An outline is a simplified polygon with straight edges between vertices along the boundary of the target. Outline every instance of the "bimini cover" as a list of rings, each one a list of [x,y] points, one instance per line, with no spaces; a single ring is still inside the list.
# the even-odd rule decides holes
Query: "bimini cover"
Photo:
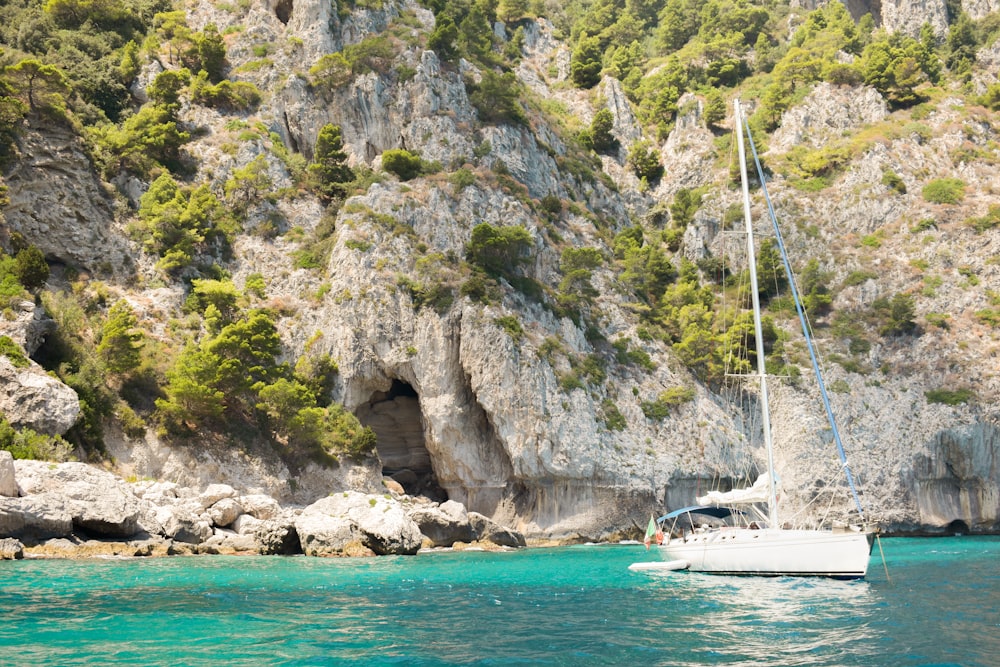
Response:
[[[690,506],[673,511],[659,518],[657,521],[661,523],[667,520],[673,519],[683,514],[701,514],[721,519],[726,518],[734,514],[742,515],[742,511],[723,507],[707,506]]]
[[[727,492],[711,491],[706,495],[697,498],[697,502],[702,505],[727,505],[742,504],[765,503],[769,498],[769,473],[764,473],[758,477],[751,487],[740,489],[734,489]]]

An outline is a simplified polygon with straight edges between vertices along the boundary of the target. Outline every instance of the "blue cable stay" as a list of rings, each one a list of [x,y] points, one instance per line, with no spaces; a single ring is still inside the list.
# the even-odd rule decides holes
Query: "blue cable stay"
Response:
[[[864,511],[845,452],[820,368],[804,310],[792,272],[791,267],[772,203],[766,185],[766,181],[750,130],[748,121],[744,120],[744,127],[771,220],[773,225],[777,243],[805,339],[814,372],[818,382],[823,403],[836,445],[839,457],[861,520],[864,521]]]

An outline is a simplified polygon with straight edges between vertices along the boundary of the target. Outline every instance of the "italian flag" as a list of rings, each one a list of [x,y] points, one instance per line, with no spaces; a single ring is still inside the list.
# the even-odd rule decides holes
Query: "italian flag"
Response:
[[[644,544],[647,550],[655,539],[656,544],[662,544],[663,540],[663,532],[659,529],[653,516],[651,515],[644,539]]]

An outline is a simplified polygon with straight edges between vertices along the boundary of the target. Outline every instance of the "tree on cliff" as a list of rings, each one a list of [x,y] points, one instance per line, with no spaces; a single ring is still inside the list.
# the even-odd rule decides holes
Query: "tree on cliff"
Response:
[[[140,354],[143,344],[144,334],[138,327],[138,321],[132,308],[126,300],[121,299],[112,306],[102,327],[100,341],[96,350],[106,369],[113,374],[124,374],[136,369],[142,363]]]
[[[65,97],[69,91],[69,83],[61,70],[53,65],[46,64],[34,58],[23,59],[15,65],[7,66],[4,71],[13,89],[23,96],[31,111],[49,107],[63,108],[65,102]]]
[[[346,186],[355,179],[355,174],[347,162],[348,157],[343,145],[340,125],[326,124],[320,129],[317,138],[313,162],[308,167],[308,172],[315,179],[317,189],[321,196],[329,200],[343,198],[346,193]]]
[[[518,265],[525,261],[525,253],[532,245],[532,238],[526,229],[520,226],[494,227],[487,223],[481,223],[473,229],[467,248],[467,257],[470,262],[478,266],[491,275],[495,276],[512,274]]]

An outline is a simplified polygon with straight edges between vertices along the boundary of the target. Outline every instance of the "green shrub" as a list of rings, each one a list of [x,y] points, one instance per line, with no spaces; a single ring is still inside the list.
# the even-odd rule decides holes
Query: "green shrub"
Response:
[[[0,356],[6,357],[14,367],[23,368],[29,366],[30,362],[21,347],[12,339],[8,336],[4,335],[0,335]]]
[[[591,88],[599,82],[602,65],[603,52],[600,41],[597,36],[590,37],[584,34],[578,41],[571,55],[570,68],[570,73],[573,83],[582,88]]]
[[[423,167],[422,161],[420,157],[404,149],[391,149],[383,152],[382,157],[382,167],[387,171],[394,174],[402,181],[408,181],[420,175]]]
[[[892,171],[884,171],[882,179],[882,184],[899,194],[906,194],[907,190],[906,186],[902,178]]]
[[[669,389],[661,393],[656,401],[645,401],[640,404],[641,409],[646,417],[654,421],[661,421],[669,415],[672,408],[693,400],[695,396],[695,391],[689,387],[677,386]]]
[[[9,423],[4,416],[0,413],[0,450],[10,451],[14,459],[24,459],[45,460],[59,462],[67,461],[71,454],[71,447],[61,436],[48,436],[40,434],[28,428],[17,429]]]
[[[870,280],[879,278],[879,274],[872,271],[862,270],[856,270],[848,274],[843,281],[843,286],[847,287],[860,285]]]
[[[925,201],[937,204],[955,204],[959,203],[964,199],[965,193],[965,183],[961,179],[955,178],[942,178],[931,181],[922,189],[922,194]]]
[[[308,71],[311,84],[318,89],[333,90],[347,84],[352,79],[352,69],[350,64],[341,52],[323,55]]]
[[[978,233],[983,233],[1000,225],[1000,205],[991,205],[986,215],[978,218],[971,218],[966,222]]]
[[[526,261],[525,253],[532,247],[532,238],[527,229],[518,225],[499,227],[494,227],[488,223],[480,223],[472,231],[470,240],[466,247],[467,259],[473,264],[481,268],[487,273],[495,276],[512,274],[518,266]]]
[[[616,353],[616,361],[620,364],[635,364],[646,370],[651,372],[656,370],[656,366],[647,352],[640,348],[631,348],[629,339],[625,338],[621,338],[612,343]]]
[[[15,268],[18,279],[23,286],[30,290],[42,287],[48,279],[50,274],[49,267],[40,249],[33,245],[18,251],[15,257]]]
[[[259,105],[262,97],[258,88],[251,82],[224,80],[214,85],[209,84],[205,81],[201,83],[196,82],[193,86],[192,99],[195,103],[214,108],[232,112],[246,112],[251,111]]]
[[[872,305],[872,309],[875,315],[882,323],[879,329],[879,333],[885,336],[908,334],[916,330],[914,298],[910,295],[899,293],[890,298],[882,297],[875,300]]]
[[[449,178],[449,181],[455,188],[459,192],[465,188],[475,184],[476,180],[476,176],[470,169],[463,167],[454,172]]]
[[[606,108],[603,108],[595,114],[590,126],[590,139],[592,143],[593,149],[599,153],[612,153],[618,150],[619,143],[612,133],[613,127],[613,116],[610,110]]]
[[[481,273],[476,272],[460,286],[460,294],[475,302],[487,305],[499,302],[502,296],[499,286],[496,281]]]
[[[627,426],[627,420],[614,402],[610,399],[606,399],[602,402],[601,409],[601,417],[606,428],[611,431],[623,431]]]
[[[505,331],[515,343],[519,343],[524,336],[524,330],[518,318],[513,315],[496,317],[492,322]]]
[[[469,100],[476,109],[480,120],[487,123],[502,123],[527,124],[527,118],[520,102],[522,86],[513,71],[499,74],[491,70],[486,70],[478,84],[466,80],[466,86],[469,91]]]
[[[395,52],[388,36],[383,34],[375,34],[367,37],[360,43],[348,45],[343,48],[343,56],[350,65],[353,74],[359,75],[374,71],[383,74],[387,74],[391,71]]]
[[[970,402],[975,396],[974,392],[971,389],[963,388],[952,390],[941,388],[924,392],[928,403],[939,403],[951,406],[959,405]]]
[[[632,144],[628,152],[627,162],[637,177],[651,184],[658,180],[665,170],[659,160],[659,156],[648,140],[639,140]]]
[[[675,194],[674,199],[669,208],[672,220],[675,226],[681,229],[685,229],[693,220],[695,214],[701,206],[702,198],[701,192],[682,188]]]
[[[575,372],[571,371],[561,375],[558,378],[560,389],[565,393],[569,393],[577,389],[583,389],[585,386],[583,382]]]

